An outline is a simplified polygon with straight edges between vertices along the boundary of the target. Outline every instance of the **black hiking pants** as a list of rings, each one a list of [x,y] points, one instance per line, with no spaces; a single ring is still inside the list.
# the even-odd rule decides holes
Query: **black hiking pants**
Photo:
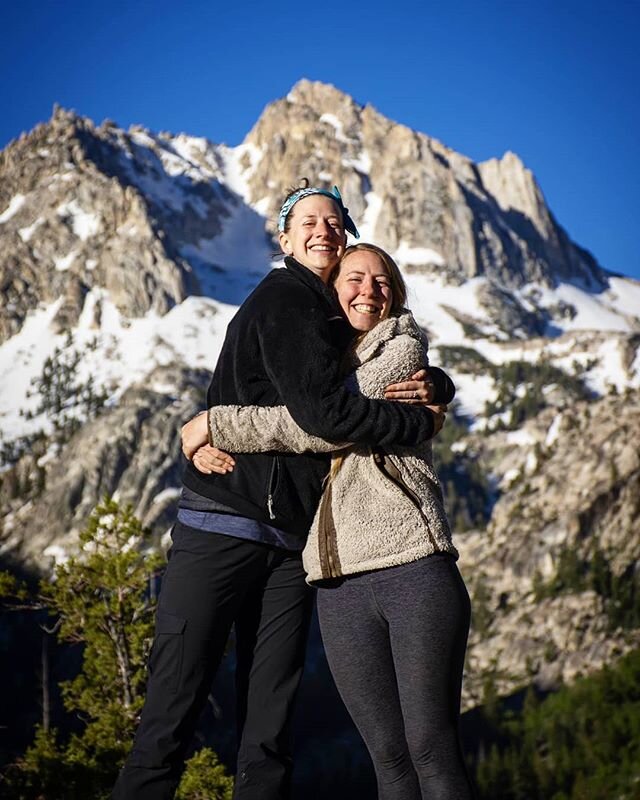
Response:
[[[237,659],[236,683],[239,752],[234,800],[284,800],[290,796],[292,762],[290,729],[294,699],[301,678],[314,592],[305,583],[300,554],[220,534],[197,531],[177,522],[157,609],[155,637],[150,657],[146,697],[133,748],[121,772],[113,792],[113,800],[169,800],[174,797],[186,753],[224,651],[230,630],[235,622]]]

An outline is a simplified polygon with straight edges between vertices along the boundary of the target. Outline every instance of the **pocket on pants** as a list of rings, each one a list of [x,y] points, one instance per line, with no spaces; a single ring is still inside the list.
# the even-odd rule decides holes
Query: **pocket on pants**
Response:
[[[149,662],[149,671],[157,682],[161,683],[170,693],[176,693],[181,676],[184,651],[184,636],[187,620],[181,617],[162,611],[158,609],[156,619],[155,636]]]

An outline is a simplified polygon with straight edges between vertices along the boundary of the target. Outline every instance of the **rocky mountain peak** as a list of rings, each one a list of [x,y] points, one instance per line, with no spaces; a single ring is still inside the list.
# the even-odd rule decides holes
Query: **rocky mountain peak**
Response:
[[[573,280],[594,288],[604,287],[605,275],[590,255],[575,247],[553,218],[533,174],[513,152],[478,165],[424,134],[395,123],[370,106],[359,106],[352,98],[331,85],[305,80],[298,82],[287,96],[268,105],[244,143],[255,154],[246,172],[250,201],[265,209],[271,220],[276,217],[279,204],[288,187],[303,176],[320,185],[338,184],[366,239],[374,240],[398,256],[400,262],[415,269],[446,275],[455,282],[482,275],[506,290],[518,289],[533,281],[553,288],[559,280]]]
[[[230,197],[211,175],[217,165],[194,168],[191,161],[185,158],[185,169],[191,169],[196,179],[171,174],[171,159],[181,164],[169,139],[164,141],[139,128],[124,132],[108,119],[97,128],[92,121],[56,105],[50,120],[10,144],[3,152],[0,162],[0,281],[6,301],[0,310],[0,342],[19,331],[30,309],[60,301],[53,329],[60,330],[76,325],[87,298],[93,290],[106,291],[111,302],[126,317],[140,317],[151,309],[162,315],[198,287],[190,265],[179,253],[180,246],[201,235],[213,236],[220,233],[219,217],[227,214],[224,201]],[[100,301],[93,307],[100,313]]]
[[[95,127],[93,121],[86,117],[79,115],[75,110],[66,108],[54,102],[51,117],[49,121],[49,127],[59,135],[64,135],[65,131],[72,129],[77,126],[92,129]]]
[[[11,299],[0,322],[0,339],[19,329],[29,308],[65,296],[60,318],[63,327],[79,317],[84,296],[94,287],[108,288],[122,313],[137,317],[152,307],[161,314],[197,287],[204,263],[205,282],[221,266],[215,254],[226,222],[239,208],[263,247],[266,232],[273,233],[279,205],[288,188],[304,176],[323,186],[339,185],[365,240],[374,240],[390,251],[406,270],[436,275],[456,284],[480,276],[491,284],[478,299],[501,326],[495,306],[507,302],[520,321],[517,335],[543,332],[548,320],[521,305],[516,293],[531,283],[553,288],[561,280],[600,290],[606,286],[606,275],[590,255],[574,245],[552,216],[533,174],[514,153],[478,164],[424,134],[394,122],[369,105],[363,106],[332,85],[301,79],[285,97],[270,103],[237,152],[182,135],[155,134],[137,125],[124,132],[108,119],[98,125],[68,109],[54,107],[52,118],[7,147],[0,162],[0,235],[3,240],[0,274],[12,275],[18,262],[28,267],[21,280],[5,279]],[[113,268],[103,269],[111,251],[118,253]],[[133,293],[123,288],[128,282],[139,287]]]
[[[495,199],[503,211],[507,212],[511,210],[519,212],[532,221],[541,235],[548,236],[551,225],[551,218],[541,190],[531,170],[527,169],[519,156],[508,150],[501,159],[494,158],[478,164],[478,168],[484,187]]]
[[[286,101],[290,103],[296,103],[325,111],[332,109],[337,116],[344,117],[357,114],[362,111],[362,106],[358,105],[352,97],[331,84],[306,79],[302,79],[296,83],[286,97]]]
[[[390,120],[370,105],[362,105],[332,85],[301,79],[286,96],[268,105],[240,148],[230,149],[184,135],[156,134],[136,125],[125,131],[108,119],[99,124],[57,105],[50,120],[7,146],[0,160],[0,275],[8,299],[0,312],[0,341],[19,331],[29,310],[62,298],[57,323],[59,329],[75,324],[92,289],[106,289],[119,311],[129,318],[144,315],[150,308],[162,314],[192,291],[220,291],[228,264],[259,276],[267,267],[268,238],[274,231],[279,206],[289,187],[305,176],[318,185],[338,184],[364,239],[375,241],[391,252],[404,269],[457,284],[480,276],[488,282],[477,299],[497,328],[521,336],[543,333],[550,319],[523,303],[518,294],[532,284],[552,288],[563,280],[601,291],[607,278],[592,256],[574,245],[554,219],[533,174],[513,152],[477,165],[431,137]],[[220,299],[241,300],[242,289],[232,288]],[[234,232],[239,224],[251,234]]]

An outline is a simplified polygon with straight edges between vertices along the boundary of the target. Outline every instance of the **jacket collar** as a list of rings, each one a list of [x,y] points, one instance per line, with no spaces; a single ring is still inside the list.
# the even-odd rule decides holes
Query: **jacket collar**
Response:
[[[392,315],[381,321],[361,338],[356,349],[359,364],[361,364],[377,356],[386,343],[400,335],[404,335],[413,338],[425,346],[425,351],[428,346],[425,338],[409,309],[404,309],[396,315]]]
[[[311,289],[320,294],[336,309],[342,314],[334,290],[322,282],[323,281],[309,269],[300,264],[297,260],[290,256],[286,256],[284,260],[285,266],[289,272]]]

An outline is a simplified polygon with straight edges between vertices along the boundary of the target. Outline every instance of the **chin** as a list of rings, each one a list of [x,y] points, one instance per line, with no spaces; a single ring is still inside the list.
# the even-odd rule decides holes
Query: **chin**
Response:
[[[365,332],[371,330],[377,325],[380,320],[377,318],[364,320],[360,319],[356,320],[350,320],[351,326],[356,330],[361,332]]]

